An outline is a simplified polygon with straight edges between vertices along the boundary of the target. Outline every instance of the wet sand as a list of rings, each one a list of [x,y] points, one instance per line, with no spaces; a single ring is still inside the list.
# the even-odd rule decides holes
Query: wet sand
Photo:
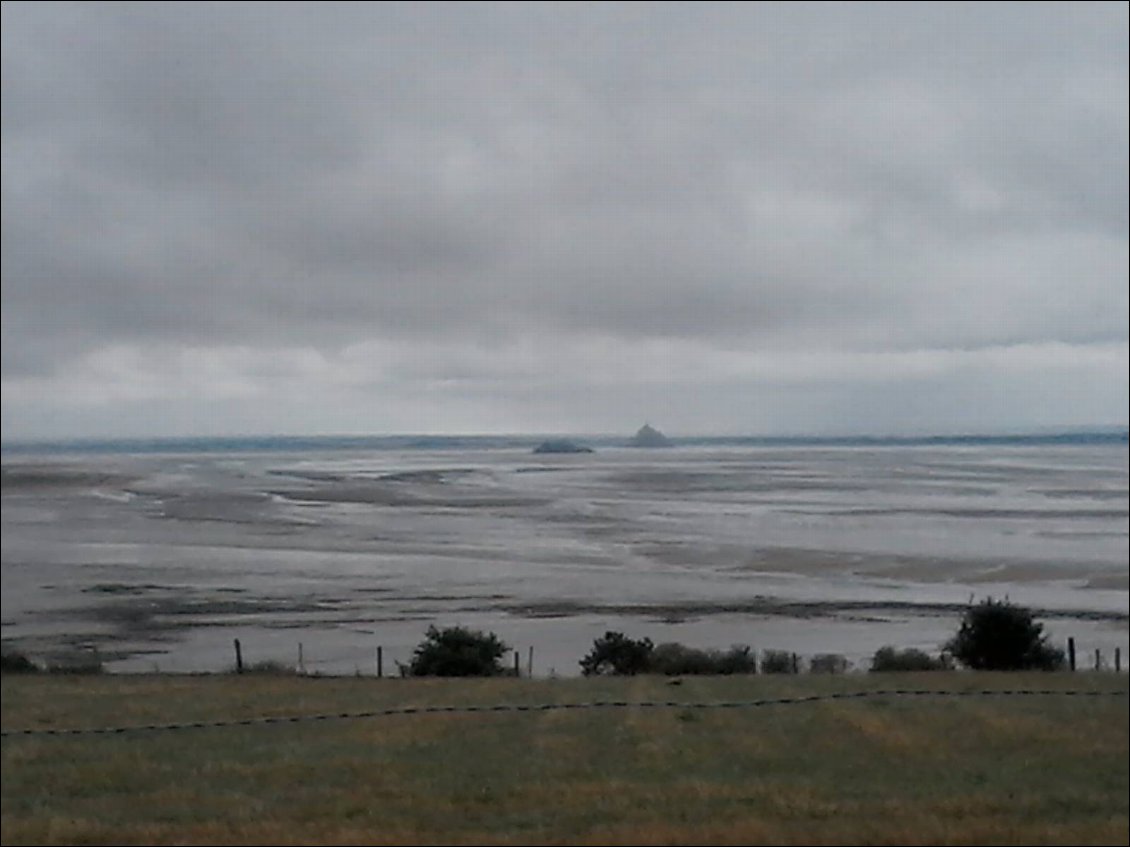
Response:
[[[841,652],[859,666],[883,644],[934,650],[952,633],[970,598],[1006,597],[1034,608],[1057,640],[1073,635],[1084,650],[1127,651],[1127,453],[1124,445],[1091,448],[679,449],[660,451],[604,450],[592,455],[535,457],[517,450],[393,451],[348,454],[123,456],[3,460],[3,640],[38,656],[96,654],[113,670],[222,670],[232,662],[232,639],[239,637],[253,658],[296,662],[300,642],[308,669],[329,673],[371,672],[376,646],[392,661],[406,661],[429,623],[492,629],[523,653],[534,647],[535,672],[571,674],[593,640],[607,630],[712,648],[740,644],[805,653]]]

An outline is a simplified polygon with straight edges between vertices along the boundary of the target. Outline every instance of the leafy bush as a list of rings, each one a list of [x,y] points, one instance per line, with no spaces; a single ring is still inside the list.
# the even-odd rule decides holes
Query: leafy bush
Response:
[[[267,676],[275,675],[280,676],[298,675],[294,667],[282,661],[276,660],[269,659],[245,664],[241,673],[248,674],[255,674]]]
[[[717,655],[717,668],[716,673],[723,675],[744,674],[755,674],[758,670],[758,664],[756,655],[748,645],[733,645],[729,650]]]
[[[891,646],[885,646],[876,651],[872,659],[870,672],[904,672],[949,670],[952,664],[943,656],[936,658],[920,650],[912,648],[903,650],[899,650]]]
[[[647,672],[650,668],[651,660],[654,648],[652,641],[647,638],[636,640],[627,637],[619,632],[608,631],[602,638],[596,639],[591,650],[580,662],[583,675],[633,675]]]
[[[73,656],[52,661],[47,664],[46,671],[54,675],[97,675],[105,672],[105,668],[99,656]]]
[[[793,654],[787,651],[777,650],[767,650],[762,653],[761,672],[767,674],[788,674],[795,673],[797,669]]]
[[[652,652],[648,666],[650,672],[667,675],[727,675],[749,673],[756,673],[757,667],[756,656],[752,655],[749,646],[735,645],[727,651],[695,649],[678,643],[665,643],[656,646]]]
[[[499,676],[505,674],[500,659],[510,648],[493,633],[486,634],[461,627],[453,627],[440,630],[433,625],[428,628],[425,640],[416,647],[412,660],[405,670],[407,674],[413,676],[464,677],[471,676]]]
[[[656,646],[652,652],[648,667],[651,672],[668,675],[712,674],[712,658],[707,651],[688,647],[679,643],[663,643]]]
[[[812,657],[809,664],[809,671],[814,674],[839,674],[846,673],[852,664],[841,654],[828,653],[826,654],[819,654]]]
[[[55,675],[83,675],[102,674],[105,670],[101,657],[96,652],[80,651],[66,652],[49,658],[40,663],[36,663],[20,651],[10,650],[0,654],[0,670],[4,673],[32,673],[43,672]]]
[[[0,654],[0,672],[5,673],[34,673],[40,670],[39,666],[25,655],[18,652],[13,651]]]
[[[1064,652],[1048,644],[1043,625],[1034,621],[1031,611],[1023,607],[1010,604],[1007,600],[1000,602],[989,599],[967,609],[957,634],[944,646],[961,664],[975,670],[1054,670],[1064,666]]]

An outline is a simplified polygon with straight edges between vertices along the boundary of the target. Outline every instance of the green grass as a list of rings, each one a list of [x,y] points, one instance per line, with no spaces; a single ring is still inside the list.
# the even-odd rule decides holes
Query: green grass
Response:
[[[737,710],[631,709],[523,713],[402,715],[352,720],[74,737],[10,737],[3,740],[2,843],[109,844],[414,844],[725,844],[1114,844],[1128,841],[1128,698],[1051,696],[842,700]],[[5,676],[2,681],[3,729],[97,727],[461,704],[579,702],[602,699],[706,701],[743,700],[882,688],[1127,690],[1127,677],[1110,674],[925,674],[770,677],[688,678],[676,688],[660,678],[541,680],[390,680],[256,676]]]

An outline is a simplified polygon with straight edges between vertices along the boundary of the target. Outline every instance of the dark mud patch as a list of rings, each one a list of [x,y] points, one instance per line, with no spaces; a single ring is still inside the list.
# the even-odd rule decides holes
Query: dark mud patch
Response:
[[[1130,589],[1130,574],[1125,572],[1118,574],[1104,574],[1091,577],[1085,584],[1087,588],[1103,590],[1118,590],[1125,591]]]
[[[456,479],[468,477],[482,472],[474,468],[451,468],[446,469],[412,470],[381,474],[376,478],[381,481],[430,484],[446,484]]]
[[[161,518],[190,522],[217,522],[227,524],[241,524],[270,529],[300,529],[309,527],[309,521],[303,521],[278,514],[279,503],[272,497],[270,492],[243,494],[218,494],[214,493],[169,495],[160,498]]]
[[[369,625],[382,620],[412,620],[462,612],[478,612],[514,601],[509,594],[402,593],[385,587],[365,587],[349,591],[349,595],[293,597],[251,596],[243,589],[216,589],[205,592],[174,586],[103,583],[83,591],[104,599],[91,604],[43,613],[41,617],[62,618],[80,622],[89,621],[103,628],[96,637],[88,634],[77,636],[82,641],[168,641],[177,639],[178,633],[194,629],[253,626],[268,629],[293,629],[360,624]],[[64,633],[55,640],[72,638]]]
[[[292,502],[301,503],[350,503],[389,507],[437,508],[450,509],[517,508],[538,506],[550,501],[545,499],[513,495],[494,495],[478,493],[461,494],[455,491],[446,492],[443,496],[412,490],[400,483],[394,481],[368,484],[355,482],[327,487],[297,490],[275,489],[268,493]]]
[[[809,516],[827,516],[876,517],[909,515],[933,517],[937,516],[963,519],[1040,520],[1086,519],[1116,519],[1130,517],[1130,510],[1097,508],[1064,510],[1042,509],[966,508],[900,508],[869,508],[781,509],[781,513]]]
[[[758,596],[747,600],[728,602],[692,602],[651,604],[587,603],[564,601],[550,601],[538,603],[500,604],[495,609],[514,615],[531,618],[552,618],[599,615],[656,619],[666,622],[678,622],[722,615],[738,615],[786,617],[795,619],[818,618],[832,618],[878,622],[887,620],[893,615],[925,617],[960,617],[969,607],[963,603],[919,603],[895,601],[789,601],[771,597]],[[1032,613],[1038,618],[1067,619],[1124,623],[1130,621],[1130,614],[1125,612],[1082,609],[1035,609]]]
[[[46,466],[18,466],[0,468],[0,488],[5,493],[13,493],[25,489],[43,490],[48,489],[75,489],[122,488],[136,482],[135,477],[118,474],[62,467]]]
[[[634,470],[611,474],[607,479],[612,485],[632,490],[661,494],[715,493],[740,492],[744,494],[771,493],[778,495],[782,493],[817,491],[864,491],[869,489],[863,484],[817,478],[807,479],[799,475],[780,476],[776,475],[768,477],[755,471],[742,473],[688,472],[673,470]]]
[[[1115,501],[1125,503],[1130,499],[1130,489],[1109,489],[1105,490],[1085,489],[1074,489],[1062,488],[1060,489],[1044,489],[1037,492],[1047,497],[1054,499],[1074,499],[1096,501]]]
[[[167,591],[170,587],[166,585],[148,584],[104,583],[100,583],[81,589],[83,594],[135,595],[147,593],[154,591]]]
[[[113,599],[65,610],[45,613],[51,617],[64,617],[95,622],[110,629],[98,638],[113,640],[167,640],[175,638],[178,631],[199,627],[245,626],[250,622],[267,626],[275,616],[303,616],[331,613],[347,605],[349,601],[339,598],[283,598],[240,596],[225,592],[202,594],[184,590],[170,591],[169,586],[141,587],[136,592],[110,585],[111,591],[93,591]]]

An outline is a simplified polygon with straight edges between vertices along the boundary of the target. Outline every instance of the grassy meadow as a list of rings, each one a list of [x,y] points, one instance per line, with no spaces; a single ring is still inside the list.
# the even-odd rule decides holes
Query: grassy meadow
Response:
[[[3,738],[1,840],[8,844],[1127,844],[1128,837],[1128,697],[1001,697],[846,699],[728,710],[618,709],[526,713],[401,715],[350,720],[83,736],[14,736]],[[730,701],[880,689],[1128,689],[1125,674],[928,674],[688,678],[675,686],[663,678],[411,680],[274,676],[7,675],[2,678],[3,729],[100,727],[360,711],[407,706],[631,700]]]

